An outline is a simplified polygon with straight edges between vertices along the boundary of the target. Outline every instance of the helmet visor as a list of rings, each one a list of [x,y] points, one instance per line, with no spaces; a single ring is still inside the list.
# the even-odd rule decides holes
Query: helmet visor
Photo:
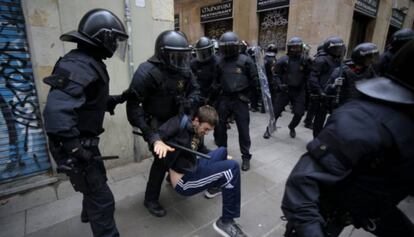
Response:
[[[182,71],[190,70],[190,61],[192,56],[191,55],[191,50],[183,50],[181,51],[167,51],[167,62],[170,67],[175,70]]]
[[[333,46],[329,47],[328,51],[330,55],[334,56],[335,57],[340,57],[344,56],[345,52],[345,46],[343,45],[339,45],[337,46]]]
[[[293,55],[297,55],[301,54],[303,49],[302,45],[288,45],[288,53]]]
[[[127,49],[128,47],[128,40],[119,38],[117,38],[116,43],[117,47],[115,53],[122,61],[125,61]]]
[[[225,57],[233,57],[239,54],[239,45],[237,44],[220,44],[219,46],[219,50],[221,54]]]
[[[210,60],[213,54],[214,54],[214,49],[212,45],[211,47],[200,49],[195,49],[196,55],[198,61],[203,62]]]
[[[379,53],[377,52],[375,53],[373,53],[365,55],[364,58],[363,62],[364,66],[368,66],[376,64],[379,62]]]

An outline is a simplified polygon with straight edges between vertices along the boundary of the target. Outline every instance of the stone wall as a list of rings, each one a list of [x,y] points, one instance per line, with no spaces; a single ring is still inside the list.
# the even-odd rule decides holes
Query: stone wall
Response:
[[[290,0],[289,13],[289,21],[287,38],[298,36],[302,37],[304,41],[310,44],[312,48],[311,53],[315,53],[318,44],[328,37],[336,35],[341,36],[348,45],[350,39],[353,19],[355,0]],[[408,9],[404,24],[404,27],[412,28],[414,16],[414,2],[410,0],[380,0],[380,4],[377,17],[370,22],[368,26],[366,41],[371,41],[377,44],[381,50],[384,49],[393,7],[401,8],[405,5]],[[180,28],[189,38],[192,43],[204,34],[203,27],[200,23],[200,7],[208,5],[212,5],[221,2],[218,0],[175,0],[175,13],[180,15]],[[258,15],[256,11],[256,0],[233,0],[233,29],[241,38],[253,43],[258,41]]]
[[[50,74],[57,59],[77,45],[60,41],[59,36],[63,33],[77,29],[80,18],[89,10],[95,8],[106,8],[115,13],[124,22],[124,1],[100,0],[22,0],[30,49],[33,65],[33,69],[42,111],[45,104],[49,87],[41,81],[44,77]],[[173,0],[147,0],[144,7],[136,5],[136,0],[129,0],[132,20],[131,26],[132,30],[132,44],[134,69],[153,54],[155,40],[159,33],[168,29],[173,29]],[[108,167],[118,166],[134,160],[134,146],[136,151],[135,155],[137,159],[149,156],[146,143],[142,139],[133,136],[131,127],[128,123],[124,104],[117,107],[115,116],[105,116],[104,127],[106,131],[101,137],[100,149],[103,155],[118,155],[121,159],[106,162]],[[114,57],[105,61],[111,79],[110,84],[110,94],[119,94],[128,87],[132,78],[128,71],[128,63]]]

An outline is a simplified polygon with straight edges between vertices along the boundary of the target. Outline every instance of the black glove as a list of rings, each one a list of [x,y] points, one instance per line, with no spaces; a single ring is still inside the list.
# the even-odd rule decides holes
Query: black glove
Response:
[[[286,84],[281,84],[278,86],[280,91],[284,92],[288,92],[288,85]]]
[[[120,104],[124,103],[126,100],[123,95],[124,94],[119,94],[121,95],[111,95],[108,100],[107,103],[106,107],[106,111],[110,113],[112,115],[114,115],[114,110],[117,105]]]
[[[80,161],[87,162],[88,162],[92,161],[93,157],[94,157],[91,151],[84,149],[81,144],[78,138],[75,138],[62,142],[63,146],[63,148],[66,152],[66,153]]]

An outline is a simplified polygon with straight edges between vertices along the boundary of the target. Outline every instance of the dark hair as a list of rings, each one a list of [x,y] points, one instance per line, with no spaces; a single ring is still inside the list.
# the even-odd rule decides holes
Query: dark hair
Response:
[[[217,111],[213,107],[208,105],[204,105],[199,108],[195,116],[196,117],[198,118],[200,123],[206,122],[211,125],[215,127],[218,123],[218,116]]]

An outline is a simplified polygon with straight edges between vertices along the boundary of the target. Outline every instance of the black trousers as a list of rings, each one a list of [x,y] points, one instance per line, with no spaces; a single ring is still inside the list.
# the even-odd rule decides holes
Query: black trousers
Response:
[[[371,218],[364,218],[365,226],[360,226],[358,223],[358,228],[362,227],[366,231],[371,233],[376,236],[381,237],[390,237],[399,236],[410,237],[414,237],[414,226],[410,219],[396,207],[395,207],[390,210],[384,213],[383,215]],[[328,227],[327,232],[329,232],[329,237],[338,237],[346,226],[339,224],[334,226],[332,225]]]
[[[311,125],[313,124],[317,109],[319,106],[319,102],[315,100],[309,99],[309,102],[307,111],[306,116],[304,120],[305,125]]]
[[[249,133],[250,116],[249,112],[248,103],[244,102],[237,98],[227,98],[227,97],[219,101],[219,107],[218,111],[219,117],[219,123],[215,131],[215,138],[217,146],[227,147],[227,118],[233,113],[236,124],[238,130],[240,151],[243,159],[250,159],[251,155],[249,151],[251,146],[250,134]]]
[[[148,201],[158,201],[160,196],[161,188],[165,175],[168,170],[168,169],[164,161],[164,159],[159,159],[155,153],[153,151],[154,160],[150,170],[150,172],[146,188],[145,196],[145,200]]]
[[[293,106],[293,113],[294,115],[289,125],[289,129],[294,129],[300,122],[305,110],[305,88],[289,88],[289,92],[280,92],[277,94],[274,106],[274,112],[276,121],[280,116],[285,107],[285,106],[289,104],[290,101]]]
[[[86,183],[90,185],[84,187],[80,192],[83,193],[82,211],[82,215],[88,218],[94,237],[119,237],[119,233],[117,229],[114,217],[115,206],[115,202],[113,194],[106,182],[106,172],[103,161],[95,161],[86,167],[86,175],[78,174],[69,174],[72,184],[76,187],[83,184],[78,183],[85,177],[88,177]],[[94,146],[95,147],[85,148],[88,149],[96,156],[101,156],[98,147]]]
[[[319,101],[315,107],[315,115],[313,127],[313,137],[315,138],[321,132],[323,128],[328,114],[328,110],[327,106]]]

